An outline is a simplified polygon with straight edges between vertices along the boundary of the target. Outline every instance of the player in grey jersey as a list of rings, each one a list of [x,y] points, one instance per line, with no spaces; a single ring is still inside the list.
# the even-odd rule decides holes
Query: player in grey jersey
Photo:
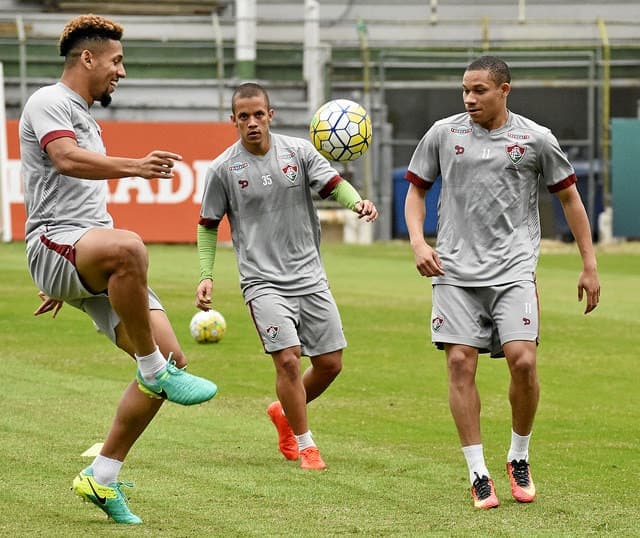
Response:
[[[598,305],[600,289],[589,221],[575,184],[576,176],[555,138],[548,129],[508,110],[507,105],[511,77],[508,66],[499,58],[485,55],[469,65],[463,76],[463,98],[466,112],[440,120],[431,127],[417,146],[405,177],[410,183],[405,203],[405,215],[417,269],[422,276],[433,277],[431,328],[432,340],[446,355],[449,379],[449,403],[468,466],[475,508],[493,508],[499,505],[493,481],[485,463],[480,431],[480,400],[475,381],[479,352],[488,352],[495,357],[505,356],[511,375],[509,394],[512,411],[512,436],[506,462],[512,495],[519,502],[532,502],[537,494],[530,472],[528,450],[539,394],[536,362],[539,316],[535,277],[540,244],[540,226],[538,212],[538,182],[542,177],[548,189],[558,197],[582,258],[583,267],[578,280],[578,300],[586,296],[585,315]],[[443,179],[439,201],[437,241],[435,250],[424,240],[425,194],[439,175]]]
[[[137,362],[137,380],[130,384],[122,397],[110,430],[99,454],[73,481],[73,492],[99,507],[117,523],[136,524],[142,520],[130,511],[118,475],[128,452],[158,411],[164,398],[187,406],[210,400],[218,390],[214,383],[185,372],[186,359],[158,298],[147,286],[148,253],[140,237],[131,231],[115,229],[106,206],[108,191],[105,179],[135,176],[146,178],[171,178],[173,163],[181,157],[171,152],[156,150],[141,158],[107,157],[99,128],[88,110],[96,100],[107,107],[120,79],[126,76],[123,61],[122,26],[106,18],[93,15],[82,15],[71,20],[63,30],[59,45],[64,67],[60,82],[39,89],[28,100],[21,115],[19,133],[27,219],[26,226],[27,257],[30,273],[40,290],[41,304],[35,315],[52,311],[54,318],[64,302],[82,310],[92,318],[96,327]],[[91,401],[100,403],[100,392],[95,390]]]
[[[212,307],[213,272],[218,225],[224,215],[228,215],[240,275],[242,292],[266,352],[271,354],[276,372],[276,392],[279,399],[270,405],[267,411],[278,432],[280,450],[286,459],[299,460],[302,469],[322,469],[326,467],[308,428],[306,404],[317,397],[330,385],[342,368],[342,350],[346,344],[337,307],[330,291],[320,256],[320,226],[312,198],[312,189],[324,197],[331,196],[367,221],[375,220],[378,212],[372,202],[360,199],[359,195],[315,149],[308,140],[270,133],[270,124],[274,114],[266,90],[253,82],[238,86],[233,95],[231,119],[241,138],[213,161],[208,170],[198,229],[198,250],[200,258],[200,280],[196,294],[196,306],[204,311]],[[310,356],[311,365],[302,376],[300,364],[301,355]]]

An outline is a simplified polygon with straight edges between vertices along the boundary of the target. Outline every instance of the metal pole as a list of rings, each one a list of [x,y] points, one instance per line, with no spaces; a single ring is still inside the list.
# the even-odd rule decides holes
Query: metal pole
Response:
[[[23,19],[21,15],[16,15],[16,27],[18,36],[19,48],[19,60],[20,82],[20,86],[21,108],[23,108],[27,100],[27,63],[26,40],[26,34]]]
[[[525,23],[526,19],[526,0],[519,0],[518,3],[518,22],[522,24],[523,23]]]
[[[236,74],[238,78],[245,79],[253,79],[256,73],[255,69],[256,57],[256,6],[257,0],[236,0]]]
[[[0,224],[2,235],[2,241],[7,242],[12,241],[12,230],[10,214],[10,206],[8,182],[7,171],[8,167],[7,164],[8,158],[7,149],[5,104],[3,64],[0,61],[0,216],[2,220]]]
[[[357,23],[357,29],[360,42],[360,46],[361,58],[363,66],[363,106],[371,116],[370,75],[370,68],[367,29],[366,23],[360,18]],[[362,157],[364,160],[364,178],[363,195],[366,200],[371,196],[371,167],[369,151]]]
[[[602,84],[601,88],[602,94],[601,142],[601,163],[603,178],[603,192],[604,206],[609,208],[610,202],[609,152],[610,148],[609,135],[610,109],[610,49],[608,35],[606,25],[603,19],[599,18],[598,23],[602,44]]]
[[[322,103],[324,97],[323,80],[324,61],[321,57],[320,42],[320,33],[319,24],[320,20],[319,11],[319,4],[317,0],[305,0],[304,27],[304,44],[303,67],[303,74],[307,87],[307,99],[309,115],[313,114]]]
[[[223,122],[224,116],[224,81],[225,77],[224,68],[224,53],[223,42],[220,27],[218,14],[214,11],[212,14],[212,22],[215,36],[216,46],[216,60],[217,74],[218,96],[218,120]]]
[[[438,4],[438,0],[430,0],[430,23],[435,25],[438,21],[438,16],[437,12]]]
[[[373,120],[370,90],[370,62],[367,29],[366,23],[360,18],[357,23],[357,29],[360,42],[361,56],[363,67],[363,105]],[[363,195],[364,199],[371,199],[373,190],[372,165],[372,153],[371,148],[363,156]],[[373,239],[373,227],[367,226],[362,232],[367,235],[362,238],[362,243],[371,243]]]
[[[595,95],[596,73],[595,58],[592,51],[588,71],[589,83],[587,93],[587,123],[588,151],[587,158],[589,163],[588,182],[588,193],[587,208],[589,221],[591,225],[592,231],[596,229],[595,214],[595,190],[596,186],[595,175],[595,121]]]

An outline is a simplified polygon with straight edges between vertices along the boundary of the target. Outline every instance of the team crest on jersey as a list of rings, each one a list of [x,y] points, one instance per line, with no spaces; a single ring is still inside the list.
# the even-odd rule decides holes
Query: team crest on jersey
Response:
[[[279,328],[278,326],[270,325],[272,326],[267,327],[265,331],[267,336],[271,341],[275,341],[276,340],[279,333]]]
[[[445,321],[444,318],[443,318],[439,316],[435,316],[432,320],[431,325],[434,332],[437,332],[443,326]]]
[[[286,177],[292,182],[296,180],[298,173],[298,166],[290,163],[285,165],[282,169],[283,172]]]
[[[513,164],[517,165],[523,158],[527,148],[516,143],[506,147],[506,152]]]
[[[241,174],[244,169],[249,167],[249,163],[247,162],[235,162],[228,167],[228,170],[237,174]]]

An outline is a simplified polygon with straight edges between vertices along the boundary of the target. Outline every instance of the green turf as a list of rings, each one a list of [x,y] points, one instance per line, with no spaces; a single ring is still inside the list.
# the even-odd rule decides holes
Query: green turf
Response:
[[[504,466],[509,440],[508,375],[504,361],[483,359],[477,376],[482,398],[485,454],[503,504],[496,510],[479,512],[472,510],[465,465],[448,408],[443,355],[428,342],[427,321],[430,303],[429,281],[417,276],[407,243],[366,246],[324,245],[323,252],[334,294],[340,306],[348,342],[344,371],[330,390],[310,407],[310,424],[330,469],[324,472],[304,472],[278,454],[274,430],[264,411],[274,396],[273,366],[263,353],[240,295],[233,252],[220,247],[217,262],[216,306],[228,320],[228,332],[220,344],[198,345],[187,337],[197,274],[196,246],[150,246],[151,283],[163,300],[190,359],[190,371],[215,379],[221,390],[210,404],[189,408],[166,404],[130,454],[120,478],[137,482],[131,493],[131,508],[146,521],[134,529],[109,523],[95,507],[83,503],[69,491],[73,476],[90,461],[80,453],[104,437],[122,390],[134,374],[133,363],[92,329],[90,320],[66,305],[55,320],[30,315],[39,302],[26,270],[23,244],[1,244],[0,331],[3,346],[0,433],[0,536],[316,537],[354,535],[367,536],[631,536],[640,533],[638,490],[640,475],[639,317],[640,253],[602,253],[599,257],[603,304],[588,317],[575,297],[579,258],[573,251],[543,254],[538,274],[543,313],[539,366],[542,394],[530,455],[540,498],[532,505],[518,505],[510,499]]]

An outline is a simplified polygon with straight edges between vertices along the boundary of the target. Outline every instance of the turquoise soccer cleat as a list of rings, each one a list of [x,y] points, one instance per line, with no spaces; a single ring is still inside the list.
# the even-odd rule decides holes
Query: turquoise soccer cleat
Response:
[[[127,499],[120,489],[122,486],[133,487],[133,483],[117,482],[113,483],[107,486],[99,484],[93,479],[93,471],[91,467],[87,467],[77,475],[73,481],[72,489],[75,493],[86,501],[91,502],[102,510],[116,523],[131,524],[137,524],[142,523],[141,519],[130,511]]]
[[[149,382],[143,379],[138,369],[136,377],[139,389],[145,394],[153,398],[164,399],[183,405],[191,405],[203,403],[214,397],[217,392],[217,386],[212,382],[208,380],[188,373],[183,369],[177,368],[174,360],[169,360],[165,369],[156,374],[156,378],[154,382]]]

